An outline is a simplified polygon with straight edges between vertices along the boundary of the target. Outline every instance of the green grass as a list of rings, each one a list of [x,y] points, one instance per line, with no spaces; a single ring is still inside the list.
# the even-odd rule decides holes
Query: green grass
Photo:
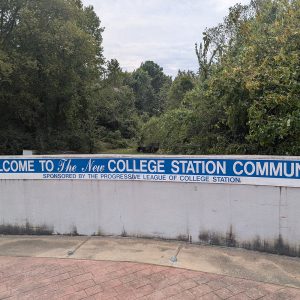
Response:
[[[106,154],[142,154],[138,152],[137,153],[136,148],[121,148],[119,149],[109,149],[102,151],[101,152],[101,153]]]
[[[133,155],[157,155],[161,154],[160,152],[154,153],[146,153],[138,152],[136,149],[138,148],[119,148],[115,149],[105,149],[96,153],[101,154],[116,154]]]

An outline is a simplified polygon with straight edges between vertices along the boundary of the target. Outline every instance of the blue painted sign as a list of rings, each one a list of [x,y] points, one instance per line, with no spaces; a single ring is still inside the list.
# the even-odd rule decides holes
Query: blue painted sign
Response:
[[[28,179],[61,180],[129,180],[180,182],[207,183],[247,184],[264,185],[289,186],[300,187],[300,160],[270,159],[220,159],[205,157],[195,157],[190,158],[184,157],[157,157],[153,158],[141,157],[63,157],[47,158],[43,157],[37,158],[6,158],[0,158],[0,179]]]

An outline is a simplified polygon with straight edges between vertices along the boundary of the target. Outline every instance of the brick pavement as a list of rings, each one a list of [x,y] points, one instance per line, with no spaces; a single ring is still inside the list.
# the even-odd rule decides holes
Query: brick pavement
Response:
[[[7,257],[0,257],[0,299],[68,299],[72,300],[81,299],[157,299],[176,299],[180,300],[189,299],[217,300],[224,299],[238,300],[261,299],[267,300],[292,299],[300,299],[300,290],[286,287],[219,275],[181,269],[136,263],[80,260],[65,259],[29,258]]]

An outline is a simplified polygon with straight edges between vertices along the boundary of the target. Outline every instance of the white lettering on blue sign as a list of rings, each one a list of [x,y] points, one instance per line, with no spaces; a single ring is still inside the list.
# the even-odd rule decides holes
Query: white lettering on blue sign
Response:
[[[95,157],[91,158],[73,157],[35,158],[0,158],[0,179],[39,179],[48,180],[52,179],[57,180],[116,180],[149,181],[197,183],[247,184],[300,187],[300,160],[298,159],[226,159],[205,158],[167,157],[161,158],[133,157],[127,158],[117,157]]]

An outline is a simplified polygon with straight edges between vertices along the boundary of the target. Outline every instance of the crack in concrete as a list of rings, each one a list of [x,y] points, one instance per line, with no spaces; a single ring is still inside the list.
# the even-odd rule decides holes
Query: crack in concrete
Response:
[[[176,263],[178,260],[177,258],[180,252],[183,247],[183,246],[181,243],[178,247],[176,252],[175,255],[170,258],[170,260],[172,263]]]
[[[70,256],[74,255],[76,251],[80,248],[93,237],[90,236],[87,238],[78,245],[72,250],[69,250],[68,252],[68,256]]]

